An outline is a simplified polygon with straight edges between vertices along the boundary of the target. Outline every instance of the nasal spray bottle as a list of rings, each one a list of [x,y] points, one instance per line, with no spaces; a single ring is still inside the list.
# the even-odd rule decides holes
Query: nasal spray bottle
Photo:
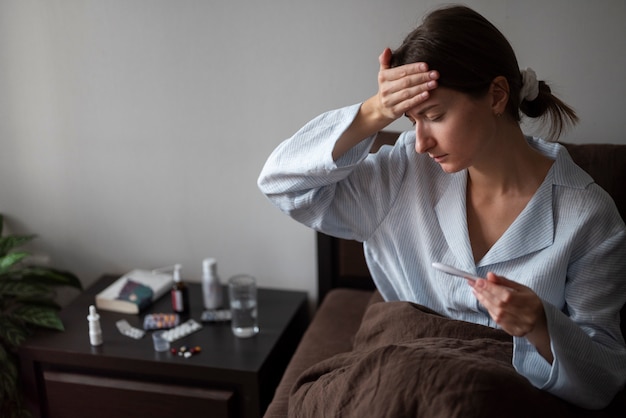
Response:
[[[96,310],[96,307],[93,305],[89,305],[89,314],[87,318],[89,322],[89,332],[90,344],[93,346],[98,346],[103,343],[101,326],[99,321],[100,317]]]
[[[175,264],[173,274],[173,279],[174,283],[171,291],[171,295],[172,307],[173,311],[180,314],[185,315],[189,313],[189,299],[188,288],[181,278],[181,274],[180,272],[181,268],[181,264]]]
[[[220,308],[223,302],[222,292],[223,293],[221,282],[217,272],[217,263],[215,259],[211,258],[207,258],[203,260],[203,266],[202,285],[204,305],[205,309],[210,310],[214,310]]]

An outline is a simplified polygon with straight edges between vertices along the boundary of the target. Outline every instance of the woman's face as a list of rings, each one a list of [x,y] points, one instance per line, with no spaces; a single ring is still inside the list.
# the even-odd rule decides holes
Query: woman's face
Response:
[[[450,173],[456,172],[480,163],[490,157],[489,153],[494,147],[489,146],[495,140],[496,126],[496,118],[493,113],[491,95],[487,94],[482,98],[474,98],[466,94],[443,87],[439,87],[431,92],[430,98],[420,105],[412,109],[405,114],[414,125],[416,133],[416,152],[421,153],[427,153],[435,161],[440,164],[444,171]]]

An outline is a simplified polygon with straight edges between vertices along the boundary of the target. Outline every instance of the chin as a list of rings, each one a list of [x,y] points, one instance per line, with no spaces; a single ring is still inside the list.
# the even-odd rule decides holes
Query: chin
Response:
[[[440,164],[440,168],[446,173],[451,174],[456,173],[465,169],[465,167],[461,167],[449,164]]]

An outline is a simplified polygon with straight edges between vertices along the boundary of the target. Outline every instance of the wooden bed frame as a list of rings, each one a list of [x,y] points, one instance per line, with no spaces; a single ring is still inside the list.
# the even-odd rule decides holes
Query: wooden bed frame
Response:
[[[355,241],[336,238],[317,231],[318,288],[318,305],[320,304],[328,292],[335,288],[348,288],[368,290],[375,290],[375,286],[368,269],[363,252],[363,247],[362,243]]]

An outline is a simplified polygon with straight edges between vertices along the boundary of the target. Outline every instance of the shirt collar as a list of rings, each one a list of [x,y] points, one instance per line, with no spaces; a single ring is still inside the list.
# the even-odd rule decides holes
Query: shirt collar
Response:
[[[576,164],[565,147],[559,143],[549,142],[539,138],[527,136],[526,138],[530,146],[531,146],[547,157],[555,160],[552,169],[553,183],[554,185],[570,187],[580,189],[584,189],[590,184],[594,182],[593,178]]]
[[[584,188],[593,182],[592,178],[575,164],[564,146],[557,143],[551,143],[537,138],[527,137],[529,144],[543,154],[555,161],[544,180],[525,208],[500,238],[477,264],[474,263],[466,220],[466,195],[467,175],[466,170],[451,175],[448,185],[435,208],[436,213],[444,236],[451,250],[456,257],[460,268],[475,272],[475,268],[506,261],[538,251],[552,245],[554,239],[553,186],[561,186],[577,188]],[[462,228],[450,219],[459,219],[464,220]]]

